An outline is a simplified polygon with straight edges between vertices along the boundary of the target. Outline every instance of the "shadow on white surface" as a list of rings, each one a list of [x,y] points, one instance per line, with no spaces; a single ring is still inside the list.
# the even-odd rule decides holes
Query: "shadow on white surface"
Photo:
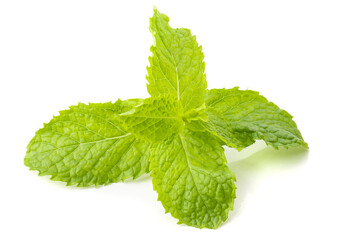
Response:
[[[292,168],[301,166],[307,161],[308,155],[308,151],[302,148],[291,148],[287,149],[283,148],[277,150],[272,147],[268,146],[262,141],[257,141],[256,143],[240,152],[239,151],[225,147],[225,152],[230,170],[234,171],[236,178],[236,197],[233,211],[229,213],[229,218],[223,225],[229,223],[235,217],[241,214],[245,201],[249,193],[256,191],[256,182],[266,173],[271,173],[275,174],[284,171],[288,171]]]
[[[124,183],[131,184],[131,183],[135,184],[149,181],[152,181],[152,179],[150,175],[150,173],[146,174],[145,174],[135,179],[128,179],[124,181]]]

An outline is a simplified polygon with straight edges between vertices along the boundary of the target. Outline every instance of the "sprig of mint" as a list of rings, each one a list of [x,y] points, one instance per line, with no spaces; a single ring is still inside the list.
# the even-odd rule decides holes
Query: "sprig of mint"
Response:
[[[27,147],[25,163],[30,169],[39,171],[39,175],[50,175],[52,180],[62,181],[79,187],[104,185],[129,179],[134,179],[146,173],[151,172],[154,187],[165,210],[182,223],[199,228],[216,228],[227,219],[229,211],[233,209],[235,194],[235,176],[228,168],[222,144],[241,150],[259,139],[274,147],[307,147],[291,115],[266,99],[257,92],[235,88],[207,90],[204,59],[204,53],[189,29],[182,28],[172,29],[168,23],[170,19],[155,8],[153,16],[150,20],[150,29],[154,37],[155,42],[151,49],[150,65],[147,69],[148,91],[152,97],[145,99],[118,100],[114,103],[79,104],[63,111],[38,131]]]

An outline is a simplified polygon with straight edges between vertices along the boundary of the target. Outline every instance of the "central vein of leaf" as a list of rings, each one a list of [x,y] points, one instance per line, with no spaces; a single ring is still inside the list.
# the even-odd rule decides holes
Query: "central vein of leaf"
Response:
[[[204,199],[204,197],[199,190],[198,186],[197,185],[196,181],[193,175],[192,170],[188,157],[189,153],[188,154],[187,148],[184,142],[182,134],[179,134],[180,139],[182,144],[182,146],[185,152],[187,166],[188,166],[190,174],[194,182],[195,187],[198,193],[206,208],[209,209],[209,208],[206,203]]]
[[[177,92],[178,100],[180,103],[180,89],[179,85],[178,72],[177,65],[175,69],[176,70],[176,74],[177,88]]]
[[[177,87],[177,94],[178,100],[180,103],[180,87],[178,73],[178,69],[177,64],[174,57],[172,52],[169,50],[168,50],[172,58],[175,68],[176,77]]]

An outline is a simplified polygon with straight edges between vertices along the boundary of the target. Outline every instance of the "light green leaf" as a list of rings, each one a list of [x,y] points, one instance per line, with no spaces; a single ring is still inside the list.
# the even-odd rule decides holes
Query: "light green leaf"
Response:
[[[151,158],[151,166],[154,190],[158,192],[158,199],[162,204],[167,212],[170,212],[173,217],[179,219],[179,223],[184,223],[190,226],[201,228],[216,228],[221,223],[227,219],[229,211],[233,209],[233,205],[235,196],[234,174],[228,169],[223,149],[215,137],[208,133],[204,132],[194,132],[184,128],[182,133],[175,137],[157,145],[152,151]]]
[[[189,122],[198,120],[207,121],[208,119],[208,117],[206,111],[206,107],[205,102],[201,107],[194,109],[192,109],[186,112],[183,116],[183,118],[184,122],[189,123]]]
[[[179,133],[183,125],[181,113],[182,113],[181,107],[175,96],[167,94],[166,95],[162,95],[145,99],[142,105],[138,106],[126,113],[120,115],[125,129],[139,139],[155,143],[159,142],[177,133]]]
[[[289,147],[299,146],[308,147],[297,127],[296,123],[292,120],[292,116],[284,110],[282,110],[257,92],[248,90],[238,90],[238,88],[230,89],[213,89],[208,92],[206,98],[207,112],[209,119],[207,122],[196,122],[204,128],[196,127],[199,129],[206,129],[210,132],[216,135],[229,146],[240,150],[254,143],[256,139],[263,140],[268,144],[276,148],[280,146]]]
[[[71,106],[69,110],[60,111],[60,115],[55,117],[41,129],[37,131],[35,136],[30,142],[28,146],[24,162],[30,169],[39,171],[39,175],[51,175],[52,180],[67,182],[67,185],[75,185],[83,187],[94,185],[96,186],[125,180],[131,178],[136,178],[149,171],[149,150],[150,144],[144,142],[136,139],[133,135],[125,131],[120,122],[118,117],[119,113],[130,110],[135,105],[140,104],[142,100],[135,99],[126,101],[118,101],[115,103],[92,104],[86,105],[81,103],[76,106]]]
[[[161,13],[155,7],[153,16],[150,20],[150,31],[152,32],[155,44],[151,48],[153,56],[149,58],[150,65],[147,69],[148,73],[147,79],[149,83],[147,89],[151,96],[155,96],[166,93],[170,93],[175,94],[182,105],[184,112],[194,108],[200,107],[203,103],[207,84],[206,82],[204,57],[201,46],[197,44],[196,37],[192,35],[189,29],[183,28],[171,28],[169,24],[169,18],[165,15]]]

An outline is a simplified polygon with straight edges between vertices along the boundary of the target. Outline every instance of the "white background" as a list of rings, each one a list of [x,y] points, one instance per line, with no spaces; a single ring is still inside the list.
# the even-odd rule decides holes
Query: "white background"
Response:
[[[0,133],[1,164],[0,169],[0,239],[236,239],[360,239],[360,189],[359,122],[360,38],[360,1],[303,0],[299,1],[280,0],[264,1],[125,1],[60,1],[2,1],[0,3],[0,102],[1,106]],[[310,148],[308,152],[293,150],[272,150],[260,142],[240,153],[227,149],[229,166],[236,174],[238,187],[235,208],[227,221],[216,230],[199,229],[177,224],[175,219],[166,214],[152,189],[151,179],[148,175],[134,182],[112,184],[106,187],[82,189],[64,186],[62,182],[53,182],[28,170],[23,164],[27,144],[44,122],[48,122],[58,111],[80,102],[102,102],[147,96],[145,75],[152,38],[148,30],[153,4],[170,17],[172,27],[189,27],[204,48],[208,88],[237,87],[256,90],[292,114]]]

